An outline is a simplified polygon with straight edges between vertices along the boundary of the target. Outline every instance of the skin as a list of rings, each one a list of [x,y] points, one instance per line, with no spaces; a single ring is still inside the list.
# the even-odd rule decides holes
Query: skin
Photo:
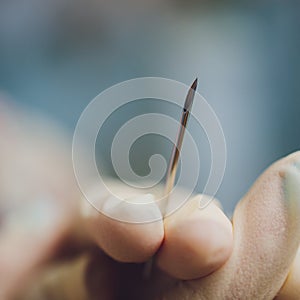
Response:
[[[41,133],[31,137],[32,127],[39,121],[20,117],[20,113],[5,106],[6,125],[1,124],[1,137],[11,140],[1,148],[0,199],[15,199],[12,208],[6,203],[1,203],[7,212],[2,218],[0,237],[0,289],[2,299],[198,299],[298,299],[300,294],[300,257],[299,253],[300,229],[300,152],[294,153],[273,164],[262,174],[236,207],[232,221],[227,218],[216,200],[204,209],[199,209],[200,194],[193,196],[183,207],[167,218],[159,217],[159,210],[155,211],[159,221],[145,224],[132,224],[119,222],[99,213],[85,201],[81,199],[72,174],[72,168],[64,137],[60,137],[50,124],[41,129]],[[125,197],[145,197],[130,189],[125,189],[116,182],[111,182]],[[151,276],[145,279],[143,275],[145,264],[152,256],[154,261]],[[15,129],[16,120],[24,125]],[[147,213],[141,206],[139,214]],[[27,174],[19,178],[15,174]],[[27,185],[21,185],[25,179]]]

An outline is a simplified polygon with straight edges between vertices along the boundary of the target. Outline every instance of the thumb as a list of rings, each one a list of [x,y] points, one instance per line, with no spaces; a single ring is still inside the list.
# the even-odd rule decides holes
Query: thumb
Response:
[[[235,280],[236,290],[243,291],[250,298],[254,299],[265,298],[270,299],[276,295],[286,278],[293,260],[296,254],[299,245],[300,235],[300,153],[295,153],[279,161],[271,166],[256,182],[252,188],[239,204],[234,214],[233,223],[235,234],[235,250],[233,259],[235,272]],[[244,284],[243,288],[240,285],[241,278]],[[240,280],[237,279],[241,276]]]
[[[290,267],[298,249],[300,237],[300,151],[275,163],[263,173],[238,205],[235,211],[233,219],[234,243],[232,255],[225,265],[208,277],[194,281],[184,283],[179,287],[171,292],[168,299],[181,299],[190,295],[195,295],[194,299],[273,299],[281,288],[288,274]]]

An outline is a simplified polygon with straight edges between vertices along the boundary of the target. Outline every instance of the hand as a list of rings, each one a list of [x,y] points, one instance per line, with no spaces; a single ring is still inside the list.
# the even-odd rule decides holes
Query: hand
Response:
[[[97,247],[86,252],[83,256],[61,266],[54,267],[35,280],[35,289],[29,289],[26,299],[40,299],[47,295],[53,295],[48,299],[73,299],[75,294],[78,299],[252,299],[273,299],[277,294],[278,299],[298,299],[300,294],[300,281],[299,272],[300,254],[295,258],[299,246],[300,230],[299,204],[300,200],[300,172],[298,168],[300,153],[295,153],[273,164],[258,180],[237,206],[233,219],[233,225],[222,212],[217,203],[212,203],[204,209],[198,209],[201,196],[195,196],[182,208],[168,218],[154,223],[137,225],[123,223],[111,219],[101,214],[84,202],[80,222],[86,233]],[[154,266],[150,279],[143,279],[144,263],[154,256]],[[124,197],[128,197],[136,191],[124,190]],[[141,210],[121,213],[148,213]]]
[[[138,225],[119,223],[100,214],[84,200],[79,206],[79,193],[72,174],[69,152],[65,150],[65,143],[49,125],[45,126],[18,113],[7,111],[5,123],[1,117],[1,154],[0,193],[1,197],[0,266],[0,299],[121,299],[273,299],[278,293],[278,299],[298,299],[300,294],[300,253],[295,257],[299,244],[299,221],[300,179],[299,170],[300,154],[296,153],[281,160],[270,167],[258,180],[236,208],[232,224],[223,213],[215,201],[203,210],[198,209],[199,195],[192,198],[185,206],[169,217],[154,223]],[[144,262],[154,255],[154,265],[150,279],[143,278]],[[123,190],[124,197],[136,195],[136,190]],[[117,190],[122,188],[116,183]]]

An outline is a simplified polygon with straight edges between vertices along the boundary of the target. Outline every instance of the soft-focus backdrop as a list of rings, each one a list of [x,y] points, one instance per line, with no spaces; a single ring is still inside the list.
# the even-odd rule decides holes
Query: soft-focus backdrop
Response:
[[[223,127],[228,149],[227,169],[223,183],[217,194],[228,213],[266,166],[278,158],[300,148],[299,118],[300,108],[300,37],[299,1],[178,1],[165,0],[145,1],[128,0],[124,1],[84,0],[5,0],[0,2],[0,92],[21,104],[57,119],[72,132],[83,108],[100,92],[115,83],[137,77],[152,76],[166,77],[190,84],[195,77],[199,77],[199,92],[207,99],[218,115]],[[136,145],[140,152],[138,164],[143,165],[146,148]],[[99,149],[100,159],[106,160],[107,149]],[[189,126],[196,137],[198,131],[192,121]],[[160,141],[155,145],[167,149],[171,148]],[[198,142],[201,149],[202,140],[200,132]],[[203,150],[203,161],[209,150]],[[155,147],[146,147],[156,152]],[[201,181],[198,188],[201,193]]]

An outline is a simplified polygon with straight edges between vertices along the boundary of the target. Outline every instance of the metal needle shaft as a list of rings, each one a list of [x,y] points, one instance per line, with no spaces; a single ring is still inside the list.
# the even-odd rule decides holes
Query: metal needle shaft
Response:
[[[169,164],[168,171],[166,179],[165,193],[166,197],[171,191],[174,185],[177,171],[180,153],[186,128],[193,102],[195,93],[197,86],[197,77],[191,86],[186,97],[186,98],[182,112],[180,123],[180,127],[177,135],[176,142],[173,147],[172,153]]]
[[[176,142],[173,147],[168,169],[166,180],[165,192],[164,194],[166,197],[162,211],[163,216],[165,214],[166,206],[167,208],[168,195],[171,191],[174,185],[179,159],[180,153],[182,146],[185,131],[189,117],[190,111],[191,110],[197,85],[197,77],[189,89],[188,93],[185,100],[184,106],[182,112],[180,123],[180,127],[177,135]],[[153,257],[145,264],[144,268],[144,272],[143,277],[146,279],[150,278],[152,269],[153,261]]]

